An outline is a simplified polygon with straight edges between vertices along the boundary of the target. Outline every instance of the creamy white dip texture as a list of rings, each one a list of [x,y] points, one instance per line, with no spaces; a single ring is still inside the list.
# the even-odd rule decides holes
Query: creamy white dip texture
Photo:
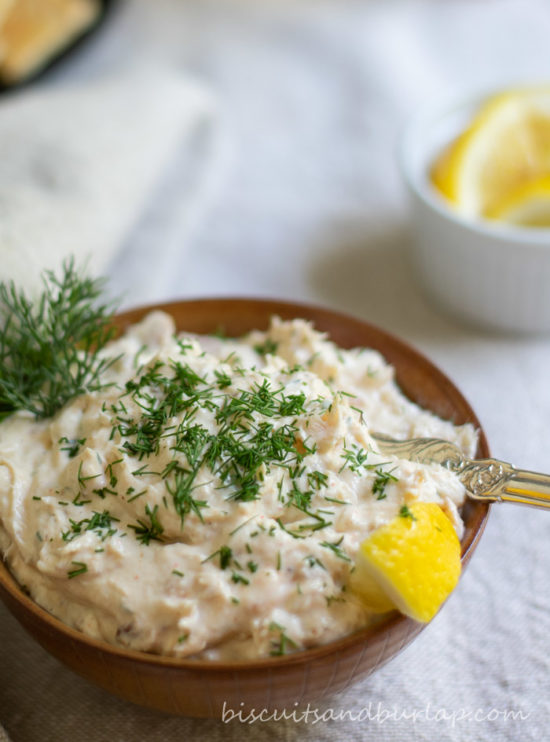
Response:
[[[303,320],[284,322],[274,317],[268,332],[254,332],[240,341],[183,335],[176,338],[172,318],[155,311],[102,352],[118,359],[105,374],[105,389],[77,397],[51,419],[38,421],[22,412],[0,424],[0,548],[15,578],[39,604],[76,629],[117,645],[159,654],[217,660],[248,659],[283,654],[328,642],[366,625],[371,617],[347,586],[359,544],[376,528],[395,517],[403,505],[418,500],[438,502],[449,515],[459,535],[463,526],[458,511],[465,494],[459,479],[442,467],[421,465],[379,455],[369,429],[398,437],[435,436],[455,441],[467,454],[474,454],[475,432],[470,425],[455,427],[405,399],[393,381],[393,370],[375,350],[341,350]]]

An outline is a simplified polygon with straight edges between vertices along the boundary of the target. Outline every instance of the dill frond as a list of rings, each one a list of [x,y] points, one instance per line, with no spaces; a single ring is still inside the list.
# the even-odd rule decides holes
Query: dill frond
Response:
[[[0,420],[19,410],[28,410],[39,418],[51,417],[70,400],[83,393],[101,388],[101,374],[115,361],[101,356],[99,352],[114,334],[111,322],[114,311],[112,305],[97,302],[103,291],[104,280],[79,276],[72,258],[64,262],[60,278],[48,270],[43,277],[43,292],[35,301],[11,282],[0,282]]]

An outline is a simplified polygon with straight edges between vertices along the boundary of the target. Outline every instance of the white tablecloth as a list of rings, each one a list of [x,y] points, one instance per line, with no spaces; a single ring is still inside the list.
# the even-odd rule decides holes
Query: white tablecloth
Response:
[[[400,128],[418,107],[442,97],[518,81],[550,79],[550,7],[546,0],[128,0],[120,5],[109,26],[68,66],[41,84],[54,86],[112,72],[133,55],[147,54],[205,81],[217,97],[227,138],[232,146],[232,164],[217,200],[186,235],[172,232],[169,239],[182,240],[170,274],[132,293],[152,248],[162,251],[168,185],[152,200],[117,261],[113,291],[126,290],[126,303],[180,297],[233,294],[287,297],[336,307],[383,326],[417,346],[454,379],[478,412],[495,455],[533,469],[550,470],[550,338],[512,338],[478,333],[438,314],[411,280],[408,260],[409,236],[404,191],[396,166],[395,145]],[[297,723],[291,720],[247,725],[166,717],[119,701],[72,675],[33,643],[4,609],[0,608],[0,719],[14,742],[175,741],[185,739],[234,740],[363,740],[517,741],[546,739],[550,725],[550,515],[535,510],[495,506],[485,536],[461,584],[440,615],[407,650],[371,678],[337,697],[324,700],[318,709],[339,712],[370,708],[370,720]]]

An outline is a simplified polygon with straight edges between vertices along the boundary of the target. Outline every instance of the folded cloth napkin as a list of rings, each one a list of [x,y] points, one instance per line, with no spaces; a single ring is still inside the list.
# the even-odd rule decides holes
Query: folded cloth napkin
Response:
[[[201,184],[216,163],[216,111],[212,97],[200,85],[165,65],[144,65],[138,68],[87,83],[48,86],[6,97],[0,104],[0,279],[11,279],[31,291],[40,285],[40,276],[44,269],[55,269],[72,253],[79,262],[87,261],[92,273],[103,272],[122,245],[176,157],[181,160],[182,151],[193,150],[198,134],[206,136],[208,146],[201,146],[201,162],[194,162],[195,187],[187,189],[185,196],[188,202],[179,206],[188,210],[198,208],[206,196]],[[154,277],[154,263],[149,261],[149,278]]]

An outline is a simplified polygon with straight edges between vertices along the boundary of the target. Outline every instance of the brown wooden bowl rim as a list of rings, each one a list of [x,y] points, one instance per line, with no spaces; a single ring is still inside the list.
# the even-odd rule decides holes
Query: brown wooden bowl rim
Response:
[[[111,654],[127,660],[137,661],[160,667],[202,672],[223,673],[239,670],[259,670],[308,663],[339,652],[355,644],[359,644],[384,632],[391,631],[405,623],[417,623],[405,616],[394,611],[374,625],[352,633],[329,643],[284,656],[232,662],[184,659],[126,649],[89,636],[67,625],[36,603],[24,593],[7,568],[4,561],[0,559],[0,584],[12,598],[37,619],[45,622],[52,631],[63,634],[69,639],[92,647],[105,654]],[[136,307],[117,314],[114,319],[116,327],[121,331],[152,310],[161,310],[171,314],[177,308],[197,309],[209,305],[222,305],[229,309],[246,309],[247,305],[259,304],[272,315],[283,315],[299,318],[326,317],[349,326],[356,326],[366,332],[384,340],[415,360],[416,365],[444,382],[467,413],[467,422],[471,422],[479,432],[478,457],[489,457],[490,453],[485,434],[476,415],[468,402],[451,380],[423,354],[396,336],[368,322],[344,313],[306,303],[261,298],[223,297],[191,299]],[[462,540],[462,567],[468,563],[483,532],[489,514],[490,504],[470,500],[473,507],[473,528],[469,529],[469,537]],[[395,378],[399,384],[399,373]]]

